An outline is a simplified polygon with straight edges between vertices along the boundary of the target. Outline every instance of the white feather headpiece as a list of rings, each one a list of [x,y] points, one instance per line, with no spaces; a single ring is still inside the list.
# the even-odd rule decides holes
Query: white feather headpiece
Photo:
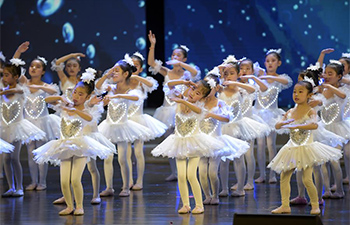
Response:
[[[237,61],[240,62],[238,63],[243,62],[241,61],[248,59],[245,57],[243,57]]]
[[[11,61],[9,62],[13,65],[14,65],[18,67],[18,66],[22,66],[25,65],[25,62],[22,60],[18,58],[13,58],[9,60]]]
[[[190,50],[187,46],[183,45],[180,45],[181,49],[182,48],[187,52],[191,51]]]
[[[306,76],[305,75],[303,80],[308,82],[311,83],[312,87],[315,87],[316,86],[313,79],[309,77]]]
[[[218,67],[214,67],[211,71],[208,72],[208,74],[212,74],[217,76],[220,77],[221,77],[219,68]]]
[[[37,59],[41,60],[46,66],[47,64],[47,60],[43,57],[37,56]]]
[[[140,52],[138,52],[138,51],[133,54],[133,55],[138,57],[141,58],[142,62],[143,61],[145,60],[143,56]]]
[[[329,62],[335,64],[342,65],[342,63],[340,61],[331,59],[330,61],[329,59]]]
[[[223,60],[224,64],[233,63],[237,63],[238,61],[235,57],[234,55],[230,55],[225,59]]]
[[[88,84],[95,79],[95,75],[96,71],[95,69],[89,67],[89,68],[86,69],[84,73],[82,73],[81,78],[82,81]]]
[[[319,62],[318,62],[314,65],[310,64],[308,68],[307,69],[307,70],[316,71],[321,68]]]
[[[350,53],[342,53],[342,57],[349,58],[350,60]]]
[[[281,48],[277,49],[271,49],[266,52],[266,56],[267,55],[271,53],[276,53],[280,54],[282,50]]]
[[[214,79],[210,78],[207,80],[207,82],[209,85],[211,89],[212,89],[216,87],[216,83]]]
[[[130,66],[134,66],[134,64],[130,56],[128,55],[130,54],[125,54],[124,57],[123,61],[130,65]]]
[[[6,60],[6,58],[3,54],[1,50],[0,53],[0,59],[5,62]]]

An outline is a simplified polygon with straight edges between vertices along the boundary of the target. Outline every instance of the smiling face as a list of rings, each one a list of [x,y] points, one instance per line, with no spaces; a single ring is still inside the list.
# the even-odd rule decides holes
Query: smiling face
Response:
[[[277,57],[275,54],[270,54],[266,56],[264,64],[267,71],[267,74],[271,74],[276,73],[277,69],[281,64],[282,63]]]
[[[177,60],[182,62],[186,62],[187,58],[185,58],[183,51],[184,50],[178,49],[174,49],[171,57],[172,60]]]
[[[252,75],[254,73],[253,68],[253,66],[251,62],[247,61],[242,61],[244,62],[241,62],[239,67],[240,69],[240,71],[239,76],[248,75]]]
[[[80,71],[81,69],[80,65],[76,59],[70,59],[66,62],[65,69],[65,70],[69,76],[71,76],[76,77]]]
[[[324,81],[327,85],[328,84],[335,86],[337,85],[339,81],[342,77],[342,75],[341,74],[337,74],[337,73],[334,68],[330,67],[327,66],[325,69],[325,73],[322,75],[324,79]]]
[[[45,73],[44,69],[43,64],[40,60],[36,59],[32,61],[29,68],[29,73],[31,77],[40,77],[45,74]]]
[[[87,88],[82,84],[78,84],[74,89],[72,94],[72,98],[73,100],[74,106],[78,106],[84,104],[85,102],[89,97],[88,93],[87,92]]]
[[[113,74],[112,78],[114,83],[119,83],[125,81],[128,76],[128,71],[124,72],[119,64],[117,64],[111,69],[113,70]]]
[[[312,93],[309,93],[309,90],[307,89],[305,85],[300,84],[296,84],[293,91],[293,101],[297,104],[307,103],[308,99],[312,96]]]

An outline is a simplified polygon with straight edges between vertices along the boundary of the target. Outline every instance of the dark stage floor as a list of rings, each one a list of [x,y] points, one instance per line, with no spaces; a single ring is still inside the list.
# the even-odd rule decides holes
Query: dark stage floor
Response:
[[[86,169],[83,178],[83,182],[85,194],[84,203],[85,215],[80,217],[72,216],[59,216],[58,212],[65,207],[53,205],[52,201],[61,196],[59,181],[59,168],[50,166],[48,176],[48,190],[39,192],[33,191],[25,193],[24,197],[18,198],[0,198],[0,224],[95,224],[210,224],[232,224],[234,213],[251,213],[266,214],[276,207],[280,205],[279,185],[259,184],[255,186],[255,190],[246,192],[246,196],[238,198],[229,197],[221,198],[220,206],[205,206],[205,213],[201,215],[178,215],[177,210],[181,204],[176,182],[163,182],[169,171],[169,166],[165,164],[146,164],[144,191],[131,192],[130,197],[122,198],[117,196],[110,198],[103,198],[100,205],[91,205],[92,191],[90,176]],[[346,198],[339,200],[326,200],[322,212],[321,218],[324,225],[337,224],[350,224],[350,204],[348,192],[349,187],[345,185],[346,193]],[[309,215],[310,206],[292,208],[292,214],[301,215]],[[116,158],[115,160],[115,191],[119,190],[121,186],[121,180]],[[30,181],[28,169],[26,161],[22,161],[24,172],[24,185],[28,185]],[[0,192],[2,193],[8,188],[5,179],[0,179]],[[296,195],[295,177],[293,175],[292,196]],[[102,162],[98,161],[101,176],[103,175]],[[101,181],[101,189],[104,190],[104,180],[102,176]],[[230,183],[234,183],[234,175],[232,171]],[[190,203],[194,205],[193,198]]]

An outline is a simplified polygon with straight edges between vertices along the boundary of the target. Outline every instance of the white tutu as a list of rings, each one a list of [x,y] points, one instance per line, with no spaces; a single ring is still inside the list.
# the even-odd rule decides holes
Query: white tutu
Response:
[[[50,114],[48,115],[34,119],[27,118],[28,120],[40,129],[46,133],[46,135],[44,141],[48,141],[58,139],[60,136],[60,123],[61,118],[58,116],[54,114]]]
[[[154,118],[158,119],[160,121],[170,128],[175,126],[175,121],[176,105],[172,105],[174,106],[162,106],[156,109],[155,113],[154,114]]]
[[[346,139],[332,132],[331,132],[324,128],[323,124],[319,123],[318,122],[318,127],[317,129],[313,131],[313,136],[315,141],[328,145],[332,147],[342,146],[348,142]]]
[[[345,121],[334,122],[328,125],[325,125],[325,128],[330,131],[348,140],[350,140],[350,121],[348,120],[343,120]]]
[[[133,121],[128,120],[122,123],[113,123],[106,121],[109,119],[105,119],[98,127],[99,131],[100,132],[108,139],[113,143],[124,142],[131,142],[131,143],[137,140],[147,141],[155,138],[152,136],[152,132],[148,128],[141,125]]]
[[[110,153],[108,154],[117,154],[116,146],[103,135],[99,132],[93,132],[89,134],[88,135],[88,136],[99,142],[101,144],[107,147],[108,149],[109,147]]]
[[[316,165],[320,165],[332,160],[338,160],[343,156],[340,150],[318,142],[313,142],[309,144],[303,145],[298,145],[294,144],[290,139],[287,144],[281,148],[277,154],[269,164],[267,167],[270,168],[280,174],[283,171],[287,171],[295,168],[299,171]]]
[[[253,140],[257,138],[261,138],[266,136],[270,133],[270,129],[269,128],[266,124],[262,123],[260,123],[254,120],[247,117],[243,117],[243,118],[233,122],[225,124],[222,127],[222,133],[243,140],[248,141]]]
[[[6,141],[6,142],[11,143],[19,141],[23,143],[29,143],[32,141],[44,140],[45,138],[45,133],[26,119],[22,119],[22,120],[9,124],[11,125],[5,126],[3,122],[1,128],[1,138]]]
[[[14,146],[8,143],[0,138],[0,154],[5,153],[9,153],[13,151],[14,147]]]
[[[167,130],[167,126],[163,123],[158,120],[147,114],[143,114],[139,115],[135,115],[129,118],[129,120],[131,120],[144,126],[151,130],[152,134],[154,135],[151,135],[155,138],[161,137],[166,131]]]
[[[86,157],[96,159],[97,156],[102,159],[106,159],[111,153],[111,149],[103,145],[90,137],[86,136],[78,136],[80,137],[65,139],[53,140],[47,143],[33,151],[35,161],[40,164],[47,163],[49,162],[56,165],[62,160],[68,159],[74,156],[81,157]]]
[[[282,118],[282,117],[286,112],[283,110],[279,108],[273,109],[259,109],[253,108],[253,113],[254,113],[260,117],[270,128],[271,130],[275,131],[279,134],[283,134],[288,133],[288,130],[284,129],[282,129],[276,130],[275,127],[276,123],[280,121]]]
[[[249,145],[247,142],[237,139],[227,135],[222,135],[218,137],[219,140],[224,143],[225,147],[223,149],[216,151],[216,156],[221,158],[223,161],[227,161],[225,160],[228,159],[232,161],[236,158],[238,158],[240,157],[248,151],[250,146]]]
[[[169,136],[155,148],[151,151],[152,155],[156,157],[161,156],[171,158],[179,158],[179,159],[195,157],[215,157],[215,150],[219,150],[225,147],[223,143],[212,137],[203,133],[199,133],[192,136],[187,137],[183,137],[173,134]]]

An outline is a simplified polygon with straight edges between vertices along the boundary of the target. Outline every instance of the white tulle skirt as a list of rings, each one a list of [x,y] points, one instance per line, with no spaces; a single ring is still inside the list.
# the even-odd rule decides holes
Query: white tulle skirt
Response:
[[[35,161],[40,164],[46,163],[50,163],[56,165],[62,160],[68,159],[74,156],[81,157],[86,157],[94,159],[98,157],[101,159],[106,159],[111,153],[111,149],[100,143],[88,136],[80,136],[75,138],[54,140],[51,141],[38,148],[33,151]]]
[[[247,117],[243,117],[243,118],[238,120],[231,123],[224,124],[222,127],[222,133],[242,140],[248,141],[267,136],[270,132],[271,130],[266,124],[262,123],[260,123],[254,120]]]
[[[314,141],[315,141],[328,145],[332,147],[342,146],[346,144],[349,141],[344,138],[332,132],[327,130],[322,124],[318,123],[318,128],[315,130],[313,130],[313,137]]]
[[[115,144],[114,144],[110,141],[102,134],[99,132],[93,132],[87,135],[92,138],[101,144],[107,147],[110,151],[109,155],[110,154],[117,154],[117,152]]]
[[[325,128],[330,131],[348,140],[350,140],[350,121],[348,120],[343,120],[345,121],[334,122],[328,125],[325,125]]]
[[[6,127],[3,123],[0,130],[1,132],[1,138],[5,141],[9,143],[17,142],[18,141],[22,142],[22,144],[26,143],[26,144],[31,142],[32,141],[44,140],[45,138],[45,132],[44,132],[29,121],[26,119],[22,119],[21,121],[13,123]]]
[[[48,141],[58,139],[60,136],[60,128],[61,118],[58,116],[53,114],[49,114],[49,115],[37,118],[38,119],[33,119],[27,118],[28,120],[40,129],[46,133],[46,135],[44,141]]]
[[[131,143],[137,140],[147,141],[154,138],[150,129],[139,124],[133,121],[129,120],[123,123],[119,123],[117,124],[111,123],[106,120],[104,120],[98,127],[99,131],[102,134],[109,140],[113,143],[124,142],[129,142]]]
[[[175,134],[169,136],[155,148],[151,151],[152,155],[156,157],[161,156],[171,158],[176,158],[181,159],[195,157],[215,157],[215,152],[224,148],[226,146],[222,142],[206,134],[201,133],[188,137],[181,137]]]
[[[153,116],[157,119],[163,123],[169,128],[171,128],[175,126],[175,119],[176,109],[176,105],[172,106],[162,106],[156,109],[156,110]]]
[[[279,108],[275,109],[257,109],[253,108],[253,113],[257,115],[269,126],[271,130],[275,131],[279,134],[286,134],[290,131],[287,129],[280,129],[276,130],[275,127],[276,123],[280,121],[282,117],[286,112],[283,110]]]
[[[0,138],[0,154],[5,153],[9,153],[13,151],[14,147],[14,146],[8,143]]]
[[[249,144],[245,141],[240,140],[227,135],[222,135],[218,137],[218,141],[219,140],[224,143],[225,146],[224,149],[218,150],[216,154],[216,157],[222,157],[220,158],[224,161],[226,161],[226,159],[233,161],[235,158],[239,158],[249,150]]]
[[[129,118],[129,119],[146,127],[151,130],[152,134],[153,137],[156,138],[160,137],[165,133],[168,128],[166,125],[158,120],[147,114],[143,114],[139,115],[134,115],[134,116]]]
[[[332,160],[339,160],[342,156],[341,151],[337,149],[327,145],[317,142],[313,142],[309,144],[303,145],[294,145],[290,139],[287,144],[281,148],[277,154],[269,164],[267,167],[279,173],[293,169],[300,171],[309,167],[312,167],[316,165],[320,165]]]

